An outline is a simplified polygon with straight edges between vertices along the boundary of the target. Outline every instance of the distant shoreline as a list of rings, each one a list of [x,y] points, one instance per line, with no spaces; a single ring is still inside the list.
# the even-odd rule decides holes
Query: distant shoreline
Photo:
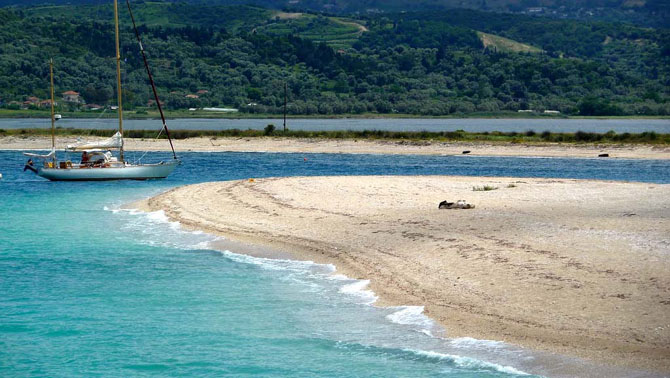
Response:
[[[499,112],[501,113],[485,113],[457,114],[438,116],[403,114],[390,113],[386,114],[369,113],[363,114],[336,114],[324,115],[320,114],[308,115],[287,115],[287,119],[605,119],[670,119],[670,116],[573,116],[536,113]],[[284,114],[257,114],[234,112],[236,113],[195,111],[168,111],[164,113],[168,119],[282,119]],[[12,110],[0,109],[0,119],[49,119],[51,114],[47,111],[33,110]],[[115,111],[109,110],[105,112],[59,112],[63,117],[75,119],[113,119],[117,117]],[[128,111],[124,113],[124,119],[134,120],[149,119],[160,119],[159,113],[154,111],[139,114]]]
[[[282,137],[261,137],[199,137],[176,140],[175,145],[178,152],[260,152],[287,153],[335,153],[358,154],[425,155],[443,156],[448,155],[479,156],[497,156],[598,158],[602,154],[607,154],[607,158],[648,159],[670,160],[670,145],[630,144],[602,144],[590,143],[586,144],[564,143],[522,143],[475,141],[422,141],[379,139],[292,138]],[[0,136],[0,150],[43,150],[49,148],[51,141],[50,137],[45,136]],[[126,151],[169,151],[170,147],[165,139],[143,138],[125,138]],[[78,136],[57,136],[56,145],[60,146],[76,143]],[[94,140],[100,138],[84,137],[81,140]]]

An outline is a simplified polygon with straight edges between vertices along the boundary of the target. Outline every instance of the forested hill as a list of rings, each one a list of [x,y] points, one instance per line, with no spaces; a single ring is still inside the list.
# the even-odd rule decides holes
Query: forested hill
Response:
[[[184,3],[144,2],[134,7],[159,90],[167,108],[177,109],[208,106],[235,107],[244,112],[281,113],[284,83],[287,82],[290,114],[326,114],[397,113],[421,115],[551,109],[567,114],[596,115],[670,115],[670,31],[605,23],[590,23],[464,10],[394,13],[346,18],[323,14],[286,12],[249,6],[195,6]],[[98,6],[35,7],[0,11],[0,102],[9,107],[32,96],[47,98],[49,57],[55,59],[57,93],[73,90],[81,93],[87,102],[104,105],[114,100],[113,30],[110,5]],[[127,15],[122,20],[123,79],[128,109],[148,106],[151,97]]]
[[[369,14],[407,12],[461,8],[477,10],[537,15],[564,19],[568,18],[593,21],[618,21],[636,24],[641,26],[664,27],[670,23],[670,2],[666,0],[336,0],[171,0],[132,0],[133,5],[148,2],[187,3],[197,6],[208,5],[252,5],[281,10],[308,11],[327,12],[334,14]],[[112,0],[0,0],[0,6],[9,6],[20,7],[40,5],[92,5],[109,4]]]

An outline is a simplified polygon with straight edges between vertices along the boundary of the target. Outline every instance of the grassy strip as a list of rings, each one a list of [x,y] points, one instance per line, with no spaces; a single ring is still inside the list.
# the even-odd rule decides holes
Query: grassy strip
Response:
[[[377,130],[349,131],[314,131],[290,130],[286,132],[278,131],[272,131],[267,128],[264,130],[242,130],[238,129],[220,130],[171,130],[172,139],[182,139],[198,137],[208,137],[212,138],[225,137],[279,137],[302,138],[335,139],[405,140],[410,141],[458,141],[522,143],[580,143],[643,144],[670,145],[670,134],[660,134],[652,132],[618,134],[612,131],[603,134],[578,131],[574,133],[554,133],[547,131],[540,133],[529,131],[521,133],[517,132],[490,132],[472,133],[459,130],[442,132],[412,131],[402,132]],[[56,128],[56,136],[89,136],[108,137],[114,134],[116,130]],[[0,129],[0,136],[15,136],[22,137],[50,135],[50,129]],[[155,138],[157,133],[155,130],[125,130],[125,138]],[[165,138],[164,133],[160,138]]]

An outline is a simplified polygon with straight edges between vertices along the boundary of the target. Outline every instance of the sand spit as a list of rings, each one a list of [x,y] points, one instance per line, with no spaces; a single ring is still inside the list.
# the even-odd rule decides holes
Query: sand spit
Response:
[[[266,246],[319,262],[332,264],[349,277],[370,279],[373,290],[380,296],[380,305],[425,305],[426,313],[443,324],[449,337],[463,336],[499,340],[528,347],[582,357],[607,364],[670,372],[670,201],[670,185],[558,179],[546,179],[425,176],[365,177],[300,177],[205,183],[177,188],[134,205],[145,210],[161,210],[185,226],[225,236],[229,239]],[[438,210],[439,201],[463,199],[477,206],[473,210]],[[497,188],[489,191],[472,191],[486,185]]]
[[[263,152],[385,154],[444,155],[460,155],[465,151],[470,151],[469,155],[490,156],[530,156],[594,158],[601,154],[608,154],[611,158],[670,159],[670,146],[634,145],[605,145],[549,144],[535,145],[506,143],[502,144],[456,142],[450,143],[423,141],[355,140],[289,138],[206,138],[202,137],[174,141],[178,151],[211,152]],[[34,149],[45,149],[52,144],[49,137],[10,137],[0,137],[0,150],[5,149],[25,150]],[[125,138],[126,150],[155,151],[169,151],[169,145],[165,140]],[[57,146],[63,146],[76,142],[77,137],[59,137],[56,142]],[[81,138],[85,140],[95,140],[95,138]]]

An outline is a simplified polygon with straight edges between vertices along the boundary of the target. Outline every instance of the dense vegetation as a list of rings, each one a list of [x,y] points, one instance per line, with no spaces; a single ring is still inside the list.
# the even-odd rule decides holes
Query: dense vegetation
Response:
[[[442,115],[487,112],[554,109],[566,114],[597,115],[670,115],[670,32],[666,29],[645,29],[626,25],[558,20],[461,10],[390,14],[349,19],[317,14],[288,14],[247,6],[197,8],[183,4],[146,3],[137,5],[136,11],[161,97],[169,110],[208,106],[234,107],[245,113],[282,113],[284,82],[288,84],[289,114],[337,114],[394,113],[421,115]],[[80,91],[88,103],[113,104],[114,90],[113,29],[109,22],[110,6],[98,7],[29,8],[21,10],[0,10],[0,98],[7,107],[11,101],[23,101],[29,96],[48,97],[48,58],[55,57],[57,93],[69,90]],[[147,107],[152,97],[126,16],[122,24],[123,79],[127,109]],[[537,47],[542,53],[512,53],[490,46],[485,49],[477,31],[498,35]]]
[[[238,129],[216,130],[174,130],[170,132],[172,139],[183,139],[197,137],[207,137],[215,139],[221,137],[247,138],[252,137],[284,137],[299,138],[396,140],[400,144],[419,142],[423,143],[432,142],[462,141],[528,143],[592,143],[605,144],[610,143],[649,144],[666,145],[670,144],[670,134],[659,134],[652,132],[618,134],[612,131],[603,134],[578,131],[574,133],[554,133],[547,131],[540,133],[534,131],[518,132],[487,132],[473,133],[460,130],[439,132],[419,131],[385,131],[381,130],[343,131],[311,131],[297,130],[277,131],[273,125],[269,125],[263,130],[242,130]],[[63,136],[88,136],[111,137],[117,130],[99,129],[88,129],[56,128],[56,135]],[[0,137],[7,136],[23,137],[51,135],[51,129],[12,129],[8,130],[0,129]],[[124,136],[130,138],[145,138],[152,139],[156,137],[156,130],[124,130]],[[163,133],[160,138],[167,139]]]
[[[567,18],[616,22],[627,22],[643,26],[656,27],[667,26],[670,15],[670,3],[666,0],[499,0],[336,0],[212,0],[159,0],[164,2],[185,3],[192,5],[236,5],[245,4],[277,9],[293,8],[291,9],[344,14],[358,13],[363,14],[386,12],[403,12],[463,8],[499,12],[528,13],[558,18]],[[109,3],[111,0],[0,0],[0,6],[31,6],[43,4],[58,5],[96,5]],[[146,0],[133,0],[134,3],[142,3]]]

